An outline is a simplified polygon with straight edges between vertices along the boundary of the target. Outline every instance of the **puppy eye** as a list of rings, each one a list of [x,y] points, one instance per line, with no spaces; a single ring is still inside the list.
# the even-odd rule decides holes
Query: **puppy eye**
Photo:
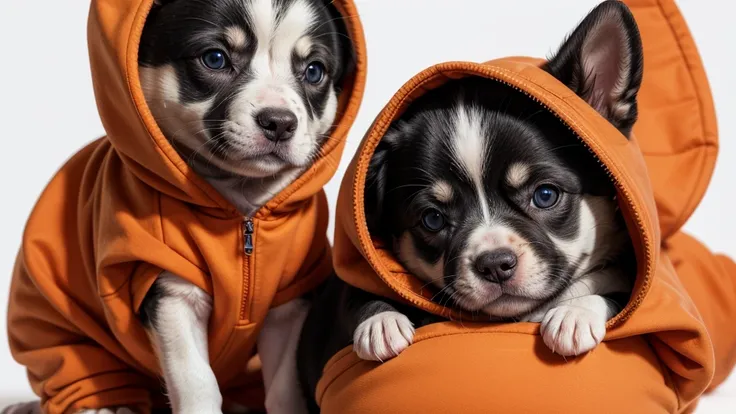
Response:
[[[540,209],[548,209],[556,205],[559,199],[560,193],[558,189],[551,185],[545,184],[536,188],[533,195],[532,200],[532,204],[536,207]]]
[[[315,61],[310,63],[305,70],[304,77],[307,83],[314,84],[319,84],[323,80],[325,72],[325,68],[323,64]]]
[[[422,223],[425,228],[429,231],[433,232],[437,232],[443,229],[445,225],[445,219],[443,215],[438,210],[434,209],[429,209],[424,212],[422,219]]]
[[[214,49],[206,52],[202,55],[202,61],[205,66],[210,69],[215,70],[222,70],[228,66],[228,60],[226,54],[222,50]]]

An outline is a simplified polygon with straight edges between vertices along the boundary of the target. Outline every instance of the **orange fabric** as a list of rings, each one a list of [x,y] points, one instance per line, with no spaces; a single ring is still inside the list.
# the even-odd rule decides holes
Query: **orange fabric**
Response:
[[[26,367],[33,390],[41,397],[44,411],[52,414],[112,405],[131,405],[146,413],[161,391],[158,368],[153,351],[135,313],[146,292],[161,271],[169,271],[193,283],[215,296],[209,342],[210,360],[222,390],[237,390],[241,400],[263,398],[259,383],[248,387],[257,364],[245,366],[255,352],[255,337],[269,307],[300,295],[331,273],[331,251],[326,235],[328,208],[322,187],[335,173],[349,131],[361,101],[366,75],[366,50],[361,26],[353,0],[337,0],[333,2],[344,16],[356,50],[358,68],[341,95],[337,125],[314,166],[255,214],[254,255],[244,255],[243,217],[181,159],[161,133],[145,103],[138,76],[137,55],[140,35],[153,0],[92,0],[88,25],[89,52],[97,104],[107,135],[84,148],[67,162],[44,190],[28,221],[13,276],[8,316],[10,346],[15,359]]]
[[[637,413],[691,413],[701,393],[722,381],[736,363],[736,332],[731,321],[736,320],[736,265],[728,258],[713,255],[695,241],[678,232],[704,194],[714,165],[717,149],[716,121],[708,84],[694,44],[674,2],[670,0],[630,0],[630,4],[643,33],[645,72],[640,101],[640,120],[630,141],[580,98],[540,68],[541,60],[517,57],[494,60],[486,63],[452,62],[432,66],[408,81],[383,109],[365,137],[344,178],[338,200],[334,253],[335,271],[349,284],[441,315],[444,309],[430,300],[432,293],[397,263],[378,241],[372,240],[367,230],[363,202],[366,171],[375,147],[388,128],[412,100],[448,80],[472,75],[497,80],[534,98],[572,128],[601,161],[617,185],[620,203],[635,249],[638,265],[637,279],[631,301],[619,315],[609,321],[605,341],[588,355],[566,360],[549,352],[538,335],[538,323],[503,324],[443,323],[418,328],[414,343],[397,358],[381,364],[359,360],[348,347],[329,360],[317,389],[317,400],[326,414],[367,413],[387,409],[392,412]],[[470,317],[454,310],[453,319]]]

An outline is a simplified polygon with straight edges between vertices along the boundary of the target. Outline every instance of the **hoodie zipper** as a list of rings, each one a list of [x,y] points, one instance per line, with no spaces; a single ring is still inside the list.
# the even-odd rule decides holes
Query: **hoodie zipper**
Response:
[[[240,320],[245,320],[247,316],[248,300],[250,291],[251,269],[250,271],[251,260],[255,250],[254,243],[255,225],[253,219],[249,217],[245,217],[243,220],[243,229],[242,233],[243,237],[243,250],[244,256],[242,286],[243,295],[240,313]]]
[[[560,120],[588,150],[595,158],[604,170],[611,181],[620,192],[633,214],[639,230],[645,229],[645,223],[630,193],[615,176],[591,145],[582,138],[557,112],[535,97],[518,87],[508,82],[498,78],[501,72],[484,66],[478,71],[490,77],[489,79],[505,85],[525,95],[547,110]],[[653,254],[650,244],[649,233],[641,231],[644,248],[646,265],[643,283],[637,296],[631,299],[622,311],[607,323],[607,329],[617,326],[628,318],[641,304],[651,284],[651,279]],[[397,291],[404,299],[421,308],[423,303],[412,295]],[[367,251],[366,241],[360,238],[363,251]],[[448,66],[448,70],[464,69],[460,66]],[[362,205],[362,199],[359,204],[354,199],[354,205]],[[598,153],[602,153],[598,147]],[[392,116],[396,115],[395,111]]]

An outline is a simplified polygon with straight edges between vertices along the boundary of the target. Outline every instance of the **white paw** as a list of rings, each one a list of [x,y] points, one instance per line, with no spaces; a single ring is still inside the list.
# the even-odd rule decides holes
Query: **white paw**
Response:
[[[86,409],[79,412],[78,414],[135,414],[134,411],[126,407],[120,407],[118,408],[113,408],[91,409]]]
[[[606,331],[606,320],[604,316],[583,307],[565,305],[554,308],[548,311],[542,320],[540,330],[545,344],[554,352],[563,356],[576,356],[588,352],[597,346],[604,338]]]
[[[42,414],[40,403],[39,401],[31,401],[33,402],[20,403],[9,406],[0,412],[2,414]]]
[[[361,323],[354,332],[354,342],[353,349],[361,359],[382,362],[395,357],[411,344],[414,336],[414,329],[410,320],[403,314],[393,311],[386,311],[370,317]]]

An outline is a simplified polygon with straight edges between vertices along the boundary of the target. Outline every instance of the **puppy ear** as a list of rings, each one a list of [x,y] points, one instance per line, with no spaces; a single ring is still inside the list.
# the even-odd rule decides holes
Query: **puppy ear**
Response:
[[[352,40],[348,32],[345,18],[334,5],[334,0],[325,0],[326,6],[330,12],[331,17],[336,27],[337,40],[339,43],[340,58],[342,68],[341,72],[337,74],[335,84],[337,88],[342,89],[344,81],[346,76],[354,71],[356,66],[356,55]]]
[[[375,236],[384,237],[385,235],[383,230],[386,223],[383,217],[389,166],[389,159],[396,146],[400,131],[396,126],[392,126],[378,144],[371,159],[367,172],[364,196],[365,213],[369,232]]]
[[[588,15],[572,33],[545,66],[544,69],[566,85],[595,109],[628,137],[637,118],[637,95],[642,82],[643,56],[640,34],[633,16],[626,5],[619,1],[614,0],[604,2],[591,11]]]

